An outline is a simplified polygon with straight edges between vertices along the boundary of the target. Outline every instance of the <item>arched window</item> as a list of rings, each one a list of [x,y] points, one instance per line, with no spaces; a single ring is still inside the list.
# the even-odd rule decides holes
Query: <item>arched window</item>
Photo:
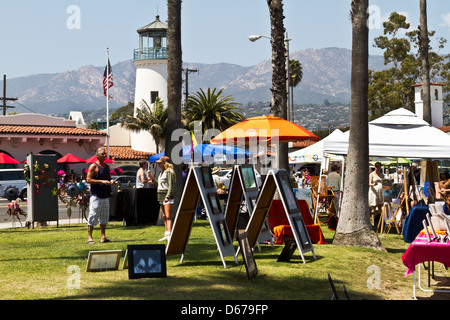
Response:
[[[50,155],[55,154],[57,157],[58,160],[60,158],[64,155],[62,155],[58,152],[54,150],[42,150],[44,151],[40,151],[39,154],[46,155]],[[68,165],[66,164],[62,164],[58,163],[57,166],[57,171],[62,170],[67,173],[68,171]]]
[[[18,164],[14,164],[0,163],[0,169],[13,169],[18,168]],[[13,158],[14,158],[10,153],[4,150],[0,150],[0,153],[4,153],[9,156]],[[17,159],[15,160],[21,161],[25,160],[23,159]]]

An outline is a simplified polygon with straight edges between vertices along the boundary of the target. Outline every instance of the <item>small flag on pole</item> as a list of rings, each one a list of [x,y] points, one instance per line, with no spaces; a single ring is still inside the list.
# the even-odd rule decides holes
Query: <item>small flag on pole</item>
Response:
[[[107,90],[113,86],[113,78],[112,71],[109,59],[108,58],[108,63],[105,69],[103,77],[103,84],[104,96],[107,96]],[[110,99],[113,97],[109,96]]]

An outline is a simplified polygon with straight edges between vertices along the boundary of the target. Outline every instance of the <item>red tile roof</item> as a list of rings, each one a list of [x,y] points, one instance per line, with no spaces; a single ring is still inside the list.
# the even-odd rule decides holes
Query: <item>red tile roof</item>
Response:
[[[0,134],[11,134],[48,135],[68,135],[77,136],[81,135],[86,136],[106,136],[106,133],[91,129],[87,129],[74,127],[63,127],[41,126],[13,125],[0,125]]]
[[[446,133],[450,132],[450,126],[447,126],[443,127],[436,127],[436,128],[441,130],[442,131]]]
[[[110,146],[110,158],[117,161],[122,160],[134,160],[147,159],[151,156],[155,154],[155,153],[146,152],[138,151],[131,149],[131,147],[123,146]]]
[[[430,82],[430,85],[435,85],[444,86],[447,84],[445,83],[440,83]],[[415,87],[422,86],[422,83],[420,83],[412,85],[412,87]]]

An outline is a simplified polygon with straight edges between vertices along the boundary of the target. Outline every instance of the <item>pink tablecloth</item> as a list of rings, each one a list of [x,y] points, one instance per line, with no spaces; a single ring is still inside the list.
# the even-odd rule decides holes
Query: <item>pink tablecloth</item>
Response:
[[[406,276],[414,272],[416,265],[427,261],[434,261],[442,263],[446,266],[450,266],[450,242],[446,242],[446,243],[434,241],[429,243],[426,237],[427,236],[419,235],[411,244],[403,255],[402,260],[404,264],[407,268]]]

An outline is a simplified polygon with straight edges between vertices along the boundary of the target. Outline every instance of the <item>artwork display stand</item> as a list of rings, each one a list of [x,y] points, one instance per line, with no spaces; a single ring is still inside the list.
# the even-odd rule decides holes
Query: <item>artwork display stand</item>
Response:
[[[303,263],[306,263],[304,256],[305,253],[312,252],[314,259],[316,259],[312,243],[305,224],[289,178],[289,175],[286,170],[279,170],[275,173],[274,171],[270,170],[259,193],[253,213],[245,231],[248,235],[250,244],[252,248],[256,245],[259,236],[271,206],[274,195],[277,189],[280,196],[292,230],[297,247],[299,250]]]
[[[257,197],[258,199],[259,189],[256,180],[256,176],[252,165],[236,165],[233,170],[230,182],[229,194],[225,211],[225,218],[230,230],[230,233],[233,239],[236,232],[238,219],[242,200],[245,200],[245,203],[250,216],[250,218],[254,210]],[[264,223],[258,238],[258,242],[270,241],[272,243],[273,236],[266,220]]]
[[[27,156],[27,165],[29,168],[29,181],[27,184],[28,189],[27,196],[28,213],[27,220],[31,222],[34,229],[34,221],[40,222],[57,221],[57,228],[59,225],[58,200],[57,192],[58,190],[57,163],[57,159],[56,155],[35,155],[31,154]]]
[[[194,221],[200,197],[202,199],[214,236],[224,267],[227,268],[224,257],[233,256],[235,263],[238,263],[236,259],[232,239],[218,198],[217,191],[212,178],[210,167],[191,167],[188,173],[180,202],[172,228],[172,233],[166,248],[166,256],[181,254],[181,262],[183,262],[186,249]]]

